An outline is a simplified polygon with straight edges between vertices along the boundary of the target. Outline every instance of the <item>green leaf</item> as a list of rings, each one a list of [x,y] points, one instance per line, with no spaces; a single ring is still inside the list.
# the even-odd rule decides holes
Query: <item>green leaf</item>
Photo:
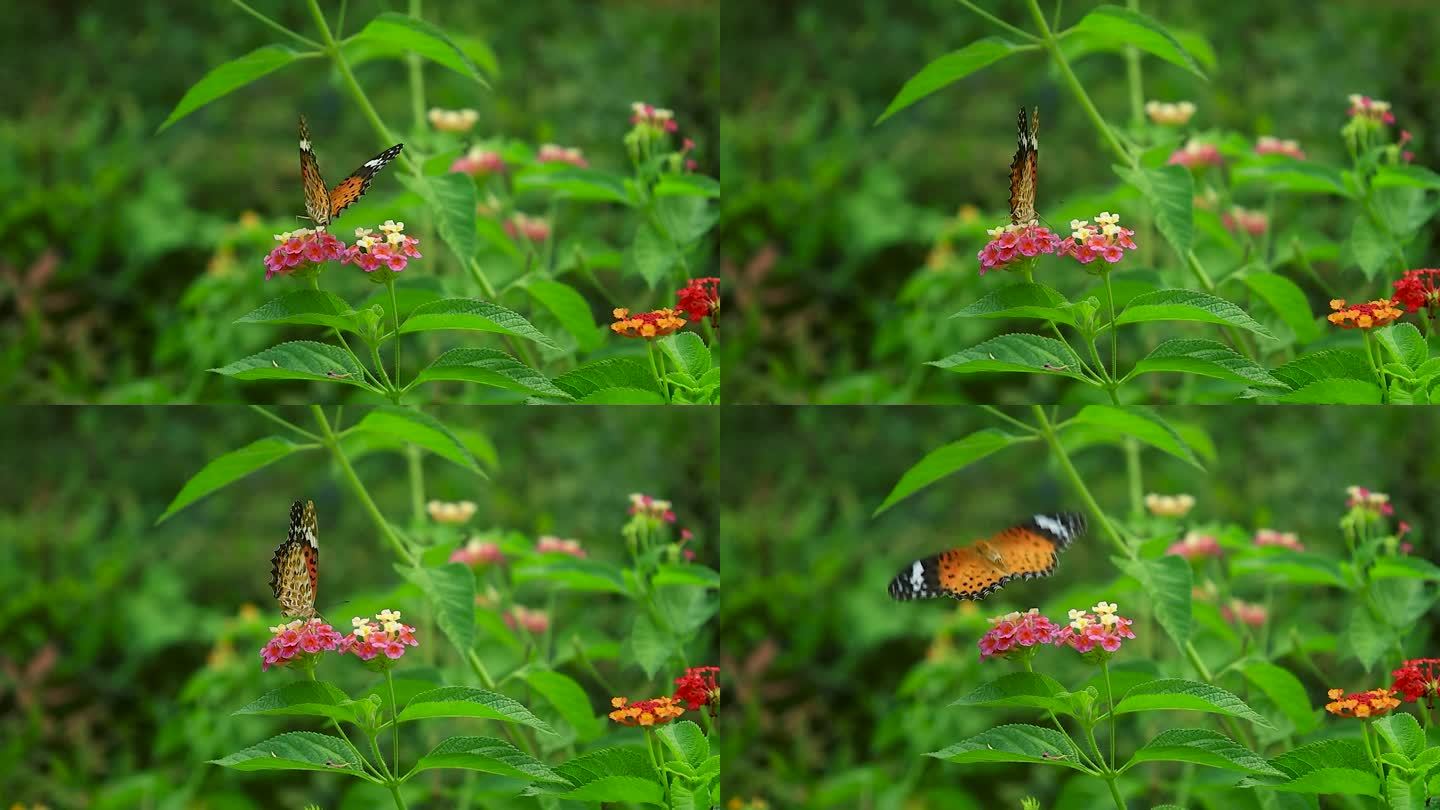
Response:
[[[568,784],[566,780],[548,766],[531,756],[520,751],[511,744],[495,738],[475,736],[454,736],[443,741],[418,761],[414,767],[414,772],[440,768],[458,768],[547,783]]]
[[[1328,379],[1350,379],[1374,383],[1374,375],[1360,350],[1342,349],[1330,349],[1307,354],[1272,370],[1273,375],[1296,390],[1315,382]]]
[[[1136,363],[1125,379],[1148,373],[1163,372],[1186,373],[1226,380],[1256,387],[1288,390],[1288,386],[1254,362],[1217,341],[1201,339],[1171,339],[1160,344],[1145,358]]]
[[[646,613],[638,613],[635,617],[628,640],[635,662],[646,674],[647,678],[652,677],[664,665],[672,650],[672,642]]]
[[[1065,697],[1068,693],[1060,683],[1047,675],[1028,672],[1015,672],[981,685],[962,698],[950,704],[950,706],[979,707],[1002,707],[1047,709],[1058,714],[1072,714],[1070,703]]]
[[[574,337],[580,349],[585,352],[593,352],[603,344],[603,337],[593,318],[589,303],[574,287],[561,282],[543,279],[529,281],[525,288],[530,295],[554,315],[564,329]]]
[[[1278,158],[1272,161],[1236,167],[1232,172],[1233,182],[1238,187],[1246,185],[1258,185],[1267,190],[1295,193],[1316,193],[1329,194],[1348,198],[1353,196],[1339,171],[1332,167],[1308,162],[1301,162],[1286,158]]]
[[[311,380],[336,382],[365,387],[362,368],[351,354],[338,346],[311,341],[292,341],[275,346],[222,367],[210,369],[211,372],[243,380]]]
[[[1231,562],[1232,575],[1236,577],[1254,575],[1267,581],[1274,581],[1297,586],[1324,585],[1343,588],[1347,586],[1337,563],[1312,552],[1300,553],[1276,548],[1272,553],[1238,558]]]
[[[352,332],[358,331],[353,309],[342,299],[327,291],[306,289],[292,292],[264,304],[239,319],[235,323],[293,324],[328,326]]]
[[[1122,310],[1117,320],[1117,324],[1125,324],[1158,321],[1179,321],[1200,322],[1239,327],[1248,330],[1264,337],[1274,339],[1274,335],[1233,303],[1200,291],[1184,289],[1165,289],[1137,296]]]
[[[600,389],[577,400],[580,404],[601,405],[659,405],[666,404],[664,397],[655,391],[623,387]]]
[[[228,452],[211,460],[198,472],[188,480],[163,513],[156,521],[157,525],[167,519],[173,514],[198,499],[281,459],[303,448],[288,440],[277,436],[271,436],[256,441],[242,448]]]
[[[1412,759],[1419,756],[1427,747],[1425,734],[1415,717],[1411,714],[1397,711],[1374,722],[1374,726],[1392,749]]]
[[[645,362],[631,358],[608,358],[584,364],[556,378],[553,382],[578,400],[606,389],[636,389],[659,395],[652,369]]]
[[[1348,248],[1367,281],[1372,279],[1386,264],[1393,256],[1390,240],[1380,226],[1374,222],[1368,212],[1362,210],[1357,212],[1353,221]]]
[[[1178,647],[1183,647],[1190,638],[1192,623],[1192,585],[1193,575],[1188,562],[1177,555],[1167,555],[1156,559],[1117,559],[1117,564],[1125,573],[1139,581],[1154,605],[1155,617]]]
[[[698,379],[711,369],[712,362],[711,353],[700,336],[692,332],[678,332],[655,341],[668,360],[682,371]]]
[[[583,742],[596,738],[605,731],[605,726],[591,705],[589,697],[581,685],[566,675],[554,671],[536,670],[526,673],[523,677],[532,689],[544,698],[576,732],[578,739]]]
[[[1184,710],[1218,714],[1247,720],[1260,726],[1270,728],[1270,723],[1237,696],[1219,687],[1204,683],[1182,679],[1160,679],[1134,687],[1119,701],[1113,712],[1118,715],[1145,711]],[[1181,559],[1176,556],[1167,559]]]
[[[435,216],[441,237],[463,266],[473,259],[478,248],[477,197],[474,181],[464,173],[449,173],[436,176],[417,177],[405,174],[398,175],[402,184],[425,199]],[[514,245],[506,236],[503,240],[508,247]]]
[[[663,176],[655,186],[654,191],[656,196],[676,195],[681,196],[698,196],[717,200],[721,194],[721,188],[719,183],[716,179],[700,174],[689,174],[675,175],[671,174]]]
[[[1054,730],[1024,724],[1012,724],[999,726],[944,749],[926,755],[956,763],[991,762],[1016,762],[1050,764],[1083,770],[1077,751],[1068,737]]]
[[[1049,374],[1084,380],[1079,371],[1079,360],[1067,345],[1055,339],[1031,334],[1017,333],[999,336],[945,358],[927,364],[959,373],[1000,372],[1027,372]]]
[[[659,728],[657,735],[675,755],[695,769],[701,768],[710,756],[709,742],[700,727],[690,720],[682,720]]]
[[[1386,623],[1375,617],[1367,605],[1356,603],[1349,610],[1346,632],[1346,637],[1350,654],[1368,670],[1385,655],[1386,650],[1398,639],[1398,633]]]
[[[1309,343],[1321,338],[1322,332],[1319,321],[1311,311],[1308,300],[1303,290],[1288,278],[1274,273],[1253,273],[1245,276],[1243,280],[1253,293],[1263,299],[1270,308],[1294,333],[1299,343]]]
[[[901,110],[953,83],[1013,53],[1018,49],[1016,45],[999,38],[987,37],[933,61],[908,80],[880,117],[875,121],[877,125]]]
[[[1176,431],[1155,412],[1140,406],[1088,405],[1065,424],[1070,425],[1081,425],[1099,428],[1109,432],[1133,438],[1186,462],[1200,469],[1205,468],[1192,449]]]
[[[1428,802],[1423,778],[1417,778],[1408,780],[1397,771],[1391,769],[1386,776],[1385,794],[1389,810],[1427,810]]]
[[[987,428],[932,451],[907,470],[882,503],[871,515],[877,516],[887,510],[895,504],[940,479],[954,473],[1002,449],[1029,440],[1009,435],[997,429]]]
[[[610,563],[599,560],[565,558],[516,565],[512,572],[515,583],[540,582],[567,590],[579,592],[602,592],[614,593],[629,596],[630,592],[619,569]]]
[[[342,738],[311,732],[292,732],[279,735],[220,759],[210,760],[211,763],[243,771],[278,770],[308,770],[344,773],[374,781],[363,770],[350,746]]]
[[[487,87],[488,83],[473,60],[438,27],[422,19],[394,12],[385,12],[376,17],[351,39],[372,40],[382,43],[389,47],[402,47]]]
[[[358,423],[347,431],[351,433],[371,432],[382,436],[391,437],[422,447],[484,478],[488,477],[477,459],[464,444],[442,423],[428,414],[415,410],[387,406],[372,410]]]
[[[1271,765],[1286,774],[1282,779],[1260,775],[1244,778],[1238,787],[1259,787],[1286,792],[1379,795],[1379,785],[1373,770],[1373,766],[1360,741],[1355,739],[1327,739],[1298,747],[1270,760]]]
[[[719,215],[706,198],[691,196],[676,196],[656,197],[654,203],[655,220],[669,241],[682,248],[689,246],[707,234],[717,221]]]
[[[1372,186],[1376,188],[1397,187],[1409,187],[1430,190],[1440,190],[1440,175],[1426,167],[1414,165],[1380,165],[1371,181]]]
[[[503,307],[476,299],[456,298],[431,302],[415,308],[401,324],[399,332],[406,333],[434,330],[471,330],[505,334],[533,341],[547,347],[556,349],[560,347],[529,323],[524,317]]]
[[[716,571],[700,564],[688,563],[686,564],[661,564],[651,579],[651,583],[657,587],[686,585],[697,586],[708,589],[718,589],[721,583],[720,574]]]
[[[1065,306],[1069,303],[1060,293],[1045,285],[1029,283],[1018,283],[998,289],[954,314],[952,318],[970,317],[987,318],[1027,318],[1046,319],[1074,326],[1074,316]]]
[[[1256,660],[1245,663],[1242,672],[1247,681],[1264,693],[1281,713],[1293,724],[1298,734],[1306,734],[1318,727],[1318,719],[1304,686],[1298,678],[1288,670],[1269,662]]]
[[[1406,365],[1410,371],[1415,372],[1427,361],[1429,353],[1428,347],[1424,338],[1413,324],[1407,322],[1395,324],[1386,328],[1373,330],[1373,335],[1390,356]]]
[[[1220,769],[1280,776],[1285,774],[1272,766],[1262,757],[1223,735],[1209,730],[1189,728],[1173,728],[1162,732],[1139,749],[1121,769],[1122,772],[1141,762],[1167,761],[1188,762]]]
[[[1440,581],[1440,567],[1429,561],[1421,558],[1408,556],[1383,556],[1376,560],[1369,573],[1371,579],[1415,579],[1433,582]]]
[[[350,697],[331,683],[307,680],[293,682],[265,694],[233,713],[237,715],[288,715],[325,717],[347,722],[354,722],[355,714]]]
[[[1194,56],[1183,46],[1179,40],[1157,21],[1141,13],[1117,6],[1105,5],[1094,9],[1073,26],[1070,30],[1084,33],[1101,41],[1111,43],[1114,50],[1121,52],[1128,46],[1133,46],[1184,69],[1202,79],[1208,79]]]
[[[210,71],[198,82],[189,88],[180,101],[157,130],[157,134],[193,111],[295,61],[301,55],[293,49],[278,45],[268,45],[220,65]]]
[[[1128,183],[1138,189],[1153,206],[1156,225],[1179,257],[1184,258],[1193,244],[1194,228],[1193,206],[1194,182],[1187,168],[1176,164],[1149,169],[1133,169],[1126,167],[1113,167],[1117,174]]]
[[[1298,404],[1381,404],[1382,396],[1380,388],[1375,383],[1346,379],[1328,379],[1311,383],[1278,397],[1279,402]]]
[[[547,166],[528,170],[518,175],[515,180],[515,193],[536,192],[548,193],[560,198],[578,201],[611,202],[629,205],[633,203],[622,179],[608,172],[592,169],[567,166],[553,170]]]
[[[671,242],[648,222],[643,222],[637,227],[635,235],[627,254],[627,264],[633,271],[644,279],[649,287],[654,288],[680,260],[680,254]]]
[[[547,377],[501,350],[482,348],[456,348],[443,353],[417,375],[410,385],[439,381],[464,381],[539,396],[570,400],[570,395],[555,386]]]
[[[432,606],[441,630],[463,659],[474,647],[476,637],[475,620],[475,578],[472,570],[461,563],[447,563],[435,568],[396,565],[396,570],[422,590]]]
[[[519,703],[505,695],[474,687],[442,687],[424,692],[411,699],[399,715],[399,722],[440,717],[458,717],[488,719],[528,726],[549,734],[555,734],[552,728]]]
[[[664,789],[645,749],[638,747],[601,749],[570,760],[555,767],[555,771],[568,781],[568,786],[545,784],[536,784],[527,789],[524,795],[535,795],[539,793],[555,794],[569,801],[594,803],[629,802],[652,804],[664,806]]]

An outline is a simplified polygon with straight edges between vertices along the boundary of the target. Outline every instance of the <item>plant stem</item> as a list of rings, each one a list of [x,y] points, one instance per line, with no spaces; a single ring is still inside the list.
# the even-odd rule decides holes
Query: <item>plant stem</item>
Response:
[[[343,55],[319,7],[318,0],[306,0],[318,28],[321,32],[325,50],[330,56],[347,88],[376,133],[384,144],[393,144],[395,140],[355,77]],[[413,171],[418,171],[418,164],[406,152],[401,152],[397,160]]]
[[[399,763],[399,752],[398,711],[393,684],[393,676],[388,668],[385,673],[390,696],[392,713],[391,724],[393,734],[392,742],[393,773],[400,774]]]
[[[1073,359],[1077,364],[1078,368],[1086,375],[1093,378],[1096,383],[1103,382],[1102,375],[1098,374],[1087,365],[1083,359],[1070,345],[1054,320],[1046,320],[1054,332],[1058,340],[1064,344],[1069,351]]]
[[[1144,504],[1143,481],[1141,462],[1141,452],[1139,442],[1132,437],[1126,437],[1123,444],[1126,460],[1127,477],[1131,506],[1131,512],[1134,517],[1140,517],[1143,513]]]
[[[292,423],[258,405],[248,405],[252,410],[264,417],[280,424],[291,430],[307,437],[316,442],[325,443],[323,438]]]
[[[986,405],[979,405],[980,408],[990,414],[1032,435],[1039,435],[1040,431],[1036,428],[1028,424],[1005,413],[994,406]]]
[[[1073,749],[1083,761],[1079,763],[1094,769],[1094,773],[1098,773],[1103,770],[1103,764],[1095,764],[1065,729],[1052,709],[1047,708],[1046,711],[1057,730],[1070,742]],[[1024,670],[1033,674],[1033,664],[1030,657],[1022,657]]]
[[[259,12],[240,0],[231,0],[232,3],[264,24],[312,48],[323,49],[322,44],[287,28],[283,25]]]
[[[415,132],[423,131],[426,123],[425,116],[424,89],[424,83],[421,58],[418,53],[412,52],[407,55],[412,111],[415,119],[414,124]],[[408,13],[411,18],[422,22],[422,0],[410,0]]]
[[[339,723],[333,716],[331,719],[332,724],[339,733],[349,747],[355,754],[361,766],[367,769],[377,777],[383,778],[384,775],[370,763],[349,738],[343,727]],[[311,681],[317,681],[313,668],[307,671],[308,676]]]
[[[391,782],[388,786],[398,809],[401,810],[406,810],[406,805],[400,791],[400,782]]]
[[[1116,548],[1130,558],[1135,558],[1136,552],[1123,539],[1093,496],[1072,463],[1042,406],[1035,405],[1031,407],[1043,436],[1049,445],[1054,456],[1072,487],[1079,496],[1106,536]]]
[[[312,405],[312,412],[325,437],[324,442],[341,469],[342,474],[381,533],[395,552],[403,561],[412,566],[419,565],[417,560],[387,521],[354,470],[339,443],[338,437],[334,434],[322,409],[317,405]]]
[[[1113,775],[1105,778],[1112,797],[1118,810],[1126,810],[1126,806],[1123,798],[1119,791],[1116,783],[1117,777]]]
[[[1109,329],[1111,340],[1111,378],[1117,381],[1120,379],[1118,372],[1118,327],[1115,322],[1117,317],[1111,280],[1109,270],[1102,273],[1104,280],[1110,313],[1110,322]]]
[[[1137,126],[1142,125],[1144,120],[1144,97],[1140,58],[1140,52],[1135,46],[1130,45],[1125,48],[1124,54],[1126,68],[1132,123]],[[1131,12],[1140,13],[1139,0],[1127,0],[1127,7]]]
[[[1028,42],[1037,42],[1038,38],[1034,35],[1003,20],[977,6],[968,0],[957,0],[963,5],[977,15],[1010,33]]]
[[[1050,54],[1061,75],[1095,128],[1101,135],[1105,143],[1125,165],[1132,167],[1137,165],[1136,158],[1119,141],[1072,70],[1046,20],[1037,0],[1026,0],[1041,35],[1041,44]]]
[[[645,342],[652,373],[663,396],[666,396],[667,388],[656,363],[655,352],[653,345],[653,341],[647,339]],[[665,400],[668,402],[668,395]]]
[[[392,314],[395,327],[394,340],[394,384],[398,388],[401,382],[400,357],[400,325],[398,307],[398,300],[395,288],[395,283],[392,274],[386,284],[389,290],[392,306]]]
[[[366,368],[364,364],[349,346],[347,341],[344,336],[343,331],[337,327],[331,326],[332,330],[346,352],[350,354],[356,365],[362,369],[363,375],[372,381],[377,388],[383,388],[378,378]],[[312,276],[311,279],[312,288],[320,292],[319,280],[317,276]]]
[[[1115,703],[1113,696],[1113,690],[1107,661],[1102,660],[1101,665],[1106,687],[1106,698],[1108,705],[1107,713],[1109,717],[1110,731],[1109,750],[1110,760],[1110,768],[1114,769],[1117,763],[1116,756],[1116,741],[1117,735],[1115,715],[1114,711]]]
[[[478,655],[474,650],[468,650],[467,655],[467,661],[485,688],[494,691],[497,685]],[[501,724],[501,729],[512,742],[524,750],[527,754],[534,755],[534,747],[527,736],[522,733],[517,733],[509,723]]]
[[[1388,402],[1388,394],[1385,377],[1377,363],[1377,353],[1372,343],[1369,329],[1361,329],[1361,333],[1364,344],[1364,349],[1367,361],[1381,391],[1383,405]]]
[[[424,479],[423,462],[420,450],[414,445],[406,445],[406,451],[410,482],[412,513],[412,526],[417,527],[423,525],[426,512],[426,504],[424,496]]]

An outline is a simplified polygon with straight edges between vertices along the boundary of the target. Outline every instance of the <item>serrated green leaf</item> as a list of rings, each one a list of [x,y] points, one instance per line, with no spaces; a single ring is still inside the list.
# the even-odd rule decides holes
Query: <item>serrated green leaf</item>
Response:
[[[363,771],[352,748],[341,738],[312,732],[292,732],[280,735],[220,759],[210,760],[211,763],[242,771],[279,770],[310,770],[340,773],[376,781]]]
[[[306,380],[336,382],[367,388],[363,378],[364,372],[353,356],[340,347],[312,341],[292,341],[283,343],[219,368],[211,368],[211,372],[243,380]]]
[[[553,195],[559,198],[585,202],[610,202],[629,205],[633,203],[622,178],[605,171],[576,167],[551,168],[544,166],[522,172],[515,179],[515,193],[541,192]]]
[[[564,329],[574,337],[580,349],[585,352],[593,352],[603,344],[603,336],[594,320],[588,301],[573,287],[561,282],[545,279],[537,279],[529,282],[525,288],[531,296],[554,315]]]
[[[1219,714],[1246,720],[1269,729],[1271,724],[1236,695],[1222,688],[1204,683],[1182,679],[1161,679],[1143,684],[1132,689],[1119,701],[1114,710],[1116,715],[1146,711],[1169,710],[1183,710]]]
[[[156,521],[157,525],[193,502],[301,449],[298,445],[283,437],[271,436],[256,441],[242,448],[228,452],[211,460],[186,482],[164,512]]]
[[[1244,281],[1254,294],[1262,298],[1279,319],[1287,325],[1300,343],[1310,343],[1320,338],[1323,334],[1318,320],[1311,311],[1307,297],[1302,289],[1288,278],[1274,273],[1252,273],[1244,277]]]
[[[659,405],[666,404],[664,397],[656,392],[634,388],[616,387],[599,390],[586,395],[577,400],[580,404],[599,405]]]
[[[1262,757],[1223,735],[1207,729],[1174,728],[1162,732],[1139,749],[1121,770],[1126,770],[1142,762],[1166,761],[1187,762],[1227,770],[1282,776],[1282,772],[1272,766]]]
[[[401,323],[400,332],[405,333],[434,330],[470,330],[505,334],[533,341],[550,348],[560,348],[551,339],[538,330],[519,314],[500,306],[476,299],[455,298],[439,300],[419,306]]]
[[[213,68],[195,84],[190,87],[176,106],[157,130],[157,134],[197,109],[297,60],[300,56],[299,51],[280,45],[268,45]]]
[[[1030,725],[1014,724],[999,726],[939,751],[926,755],[956,763],[989,762],[1019,762],[1057,765],[1079,770],[1084,768],[1079,761],[1079,754],[1068,737],[1054,730]]]
[[[1429,351],[1425,339],[1414,325],[1408,322],[1395,324],[1386,328],[1373,330],[1373,335],[1389,356],[1402,363],[1412,372],[1418,372],[1419,368],[1428,360]]]
[[[1253,361],[1217,341],[1201,339],[1171,339],[1160,344],[1145,358],[1136,363],[1125,379],[1148,373],[1173,372],[1194,374],[1269,389],[1288,390],[1288,386]]]
[[[1275,706],[1293,725],[1297,734],[1307,734],[1318,726],[1318,719],[1304,686],[1298,678],[1288,670],[1267,661],[1249,661],[1241,670],[1247,681],[1264,693]]]
[[[1248,777],[1239,783],[1239,787],[1259,787],[1286,792],[1379,795],[1379,784],[1368,756],[1358,739],[1327,739],[1301,746],[1271,759],[1271,765],[1286,774],[1288,778],[1278,778],[1260,775]]]
[[[1295,193],[1313,193],[1330,194],[1347,198],[1353,196],[1339,171],[1332,167],[1314,163],[1296,161],[1288,158],[1278,158],[1271,162],[1260,162],[1235,168],[1232,173],[1233,182],[1238,187],[1257,184],[1267,190]]]
[[[1208,79],[1195,58],[1175,36],[1156,20],[1137,11],[1111,5],[1105,5],[1092,10],[1070,29],[1112,44],[1112,48],[1117,51],[1133,46],[1173,64],[1202,79]]]
[[[524,678],[534,691],[546,700],[575,731],[579,740],[585,742],[595,738],[604,732],[606,726],[598,717],[584,688],[570,677],[556,671],[537,670],[525,673]]]
[[[1156,225],[1179,257],[1185,257],[1193,244],[1194,232],[1193,210],[1194,182],[1186,166],[1169,165],[1150,169],[1132,169],[1128,167],[1114,167],[1114,171],[1123,179],[1138,190],[1153,205]]]
[[[496,349],[478,348],[456,348],[443,353],[417,375],[410,386],[439,381],[462,381],[535,395],[569,400],[570,395],[557,387],[546,377],[505,352]]]
[[[1383,556],[1376,560],[1369,572],[1370,578],[1374,580],[1389,579],[1414,579],[1432,582],[1440,581],[1440,566],[1422,558],[1407,556]]]
[[[1277,401],[1294,404],[1349,404],[1353,405],[1382,404],[1382,394],[1380,389],[1375,383],[1346,379],[1327,379],[1310,383],[1296,390],[1280,395]]]
[[[626,595],[630,594],[620,570],[611,563],[599,560],[566,557],[540,562],[528,562],[516,565],[512,573],[515,583],[539,582],[563,589],[580,592],[606,592]]]
[[[1375,617],[1367,605],[1358,603],[1351,606],[1348,615],[1346,630],[1346,637],[1350,654],[1368,670],[1375,664],[1398,639],[1398,632],[1386,623]]]
[[[397,571],[423,591],[435,612],[440,628],[463,659],[474,647],[476,634],[475,625],[475,578],[472,570],[461,563],[447,563],[443,566],[432,568],[396,565]]]
[[[1254,553],[1250,556],[1237,558],[1231,562],[1232,575],[1236,577],[1251,575],[1271,581],[1298,586],[1325,585],[1344,588],[1346,583],[1339,567],[1334,561],[1312,552],[1300,553],[1282,549],[1275,549],[1268,553]]]
[[[486,87],[488,83],[479,68],[466,52],[456,45],[442,29],[422,19],[395,12],[384,12],[373,19],[349,40],[373,40],[384,44],[389,47],[401,47],[449,69]]]
[[[1368,212],[1362,210],[1357,212],[1353,221],[1348,245],[1351,255],[1367,280],[1371,280],[1386,264],[1393,256],[1391,241],[1380,226],[1374,222]]]
[[[237,323],[294,324],[328,326],[352,332],[358,331],[353,309],[344,300],[333,294],[322,290],[305,289],[292,292],[264,304],[238,319]]]
[[[692,332],[680,332],[660,339],[656,341],[668,360],[685,372],[696,378],[703,376],[711,368],[712,362],[710,351],[700,336]]]
[[[1084,380],[1079,370],[1079,360],[1067,345],[1055,339],[1032,334],[1018,333],[999,336],[940,360],[927,362],[927,364],[958,373],[1003,372],[1026,372],[1048,374]]]
[[[287,715],[324,717],[347,722],[354,722],[355,712],[350,699],[342,690],[330,683],[317,681],[297,681],[266,693],[232,714],[239,715]]]
[[[415,764],[414,771],[442,768],[466,769],[509,777],[533,780],[544,783],[569,784],[566,780],[548,766],[516,748],[512,744],[496,738],[475,736],[455,736],[444,740]]]
[[[1018,443],[1027,442],[1028,438],[1015,437],[993,428],[987,428],[931,451],[918,462],[905,471],[900,480],[871,515],[877,516],[907,497],[937,481],[989,456],[1000,450]]]
[[[478,248],[477,197],[473,178],[461,173],[449,173],[433,176],[418,177],[404,173],[397,175],[400,182],[427,202],[436,220],[440,236],[463,266],[473,259]],[[514,247],[508,237],[503,237],[507,246]],[[479,222],[495,225],[491,221],[480,218]]]
[[[987,37],[932,61],[907,81],[875,123],[881,123],[899,111],[951,84],[1015,52],[1018,46],[1002,39]]]
[[[648,677],[653,677],[665,663],[669,657],[672,649],[672,643],[665,633],[644,613],[638,613],[634,619],[628,641],[635,661]]]
[[[710,758],[710,748],[708,739],[698,725],[688,720],[682,720],[661,727],[656,736],[679,758],[693,768],[698,769]]]
[[[1018,283],[995,290],[951,316],[953,318],[1033,318],[1053,321],[1074,326],[1074,317],[1071,311],[1063,307],[1069,303],[1060,293],[1045,285],[1029,283]]]
[[[1069,694],[1060,683],[1047,675],[1028,672],[1017,672],[1008,674],[979,686],[965,696],[954,702],[949,706],[984,707],[1007,707],[1047,709],[1058,714],[1072,714],[1070,704],[1065,696]]]
[[[1419,756],[1427,747],[1426,736],[1415,717],[1411,714],[1403,712],[1396,712],[1381,718],[1374,722],[1374,726],[1389,746],[1394,750],[1412,759]]]
[[[421,411],[397,407],[386,406],[370,410],[359,423],[349,429],[348,433],[361,433],[368,432],[399,439],[426,449],[484,478],[489,477],[481,467],[479,461],[461,441],[439,420]]]
[[[651,579],[651,583],[657,587],[686,585],[718,590],[721,583],[719,572],[705,566],[691,563],[692,564],[661,564]]]
[[[1116,559],[1117,565],[1127,574],[1137,579],[1153,603],[1156,619],[1178,647],[1183,648],[1190,638],[1192,623],[1192,588],[1193,576],[1187,560],[1175,555],[1168,555],[1157,559]]]
[[[1087,405],[1066,424],[1104,429],[1115,434],[1130,437],[1201,469],[1205,468],[1192,449],[1176,431],[1155,412],[1140,406]]]
[[[1348,349],[1330,349],[1307,354],[1272,370],[1272,374],[1294,389],[1300,389],[1312,383],[1328,379],[1350,379],[1373,383],[1375,377],[1361,351]]]
[[[400,714],[398,720],[402,722],[439,717],[454,717],[488,719],[528,726],[548,734],[556,734],[551,727],[518,702],[502,694],[472,687],[442,687],[421,693],[410,700]]]
[[[1197,290],[1179,289],[1165,289],[1137,296],[1122,310],[1117,320],[1117,324],[1126,324],[1159,321],[1178,321],[1199,322],[1233,326],[1253,332],[1264,337],[1274,339],[1274,335],[1233,303]]]
[[[584,364],[554,379],[554,383],[578,400],[603,390],[616,388],[646,391],[658,396],[659,392],[652,369],[642,361],[631,358],[608,358]]]

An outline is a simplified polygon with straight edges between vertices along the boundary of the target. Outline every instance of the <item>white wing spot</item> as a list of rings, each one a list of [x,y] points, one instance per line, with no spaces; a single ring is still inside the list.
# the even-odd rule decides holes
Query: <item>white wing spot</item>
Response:
[[[302,138],[299,143],[301,150],[307,152],[311,151],[311,144],[309,140]]]
[[[1070,534],[1068,527],[1061,521],[1046,515],[1036,515],[1032,518],[1038,526],[1053,534],[1059,538],[1064,539],[1068,538]]]
[[[314,532],[313,532],[307,528],[304,532],[305,539],[312,548],[318,549],[318,540]]]
[[[923,592],[924,588],[923,565],[921,561],[917,561],[913,563],[910,576],[910,582],[912,590],[919,592]]]

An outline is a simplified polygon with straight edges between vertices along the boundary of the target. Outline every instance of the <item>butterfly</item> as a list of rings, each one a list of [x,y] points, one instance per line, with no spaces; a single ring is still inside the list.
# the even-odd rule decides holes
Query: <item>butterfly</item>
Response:
[[[1039,123],[1039,115],[1037,107],[1032,121],[1027,121],[1026,111],[1023,107],[1019,109],[1017,121],[1017,148],[1010,169],[1010,207],[1012,224],[1027,226],[1037,221],[1035,206],[1038,171],[1038,144],[1037,135]]]
[[[375,175],[396,157],[403,148],[403,143],[392,146],[366,162],[332,189],[328,188],[322,177],[313,150],[311,137],[303,114],[299,119],[299,137],[301,176],[307,213],[319,229],[323,229],[346,208],[361,198],[368,189]]]
[[[898,573],[889,585],[889,594],[898,601],[947,596],[962,600],[981,600],[1015,578],[1029,579],[1051,575],[1057,565],[1059,552],[1084,533],[1086,526],[1083,516],[1077,513],[1036,514],[1025,522],[965,546],[917,560]]]
[[[318,617],[315,605],[318,588],[318,527],[314,501],[294,501],[290,511],[290,525],[286,539],[276,548],[272,561],[271,588],[285,616],[308,619]]]

